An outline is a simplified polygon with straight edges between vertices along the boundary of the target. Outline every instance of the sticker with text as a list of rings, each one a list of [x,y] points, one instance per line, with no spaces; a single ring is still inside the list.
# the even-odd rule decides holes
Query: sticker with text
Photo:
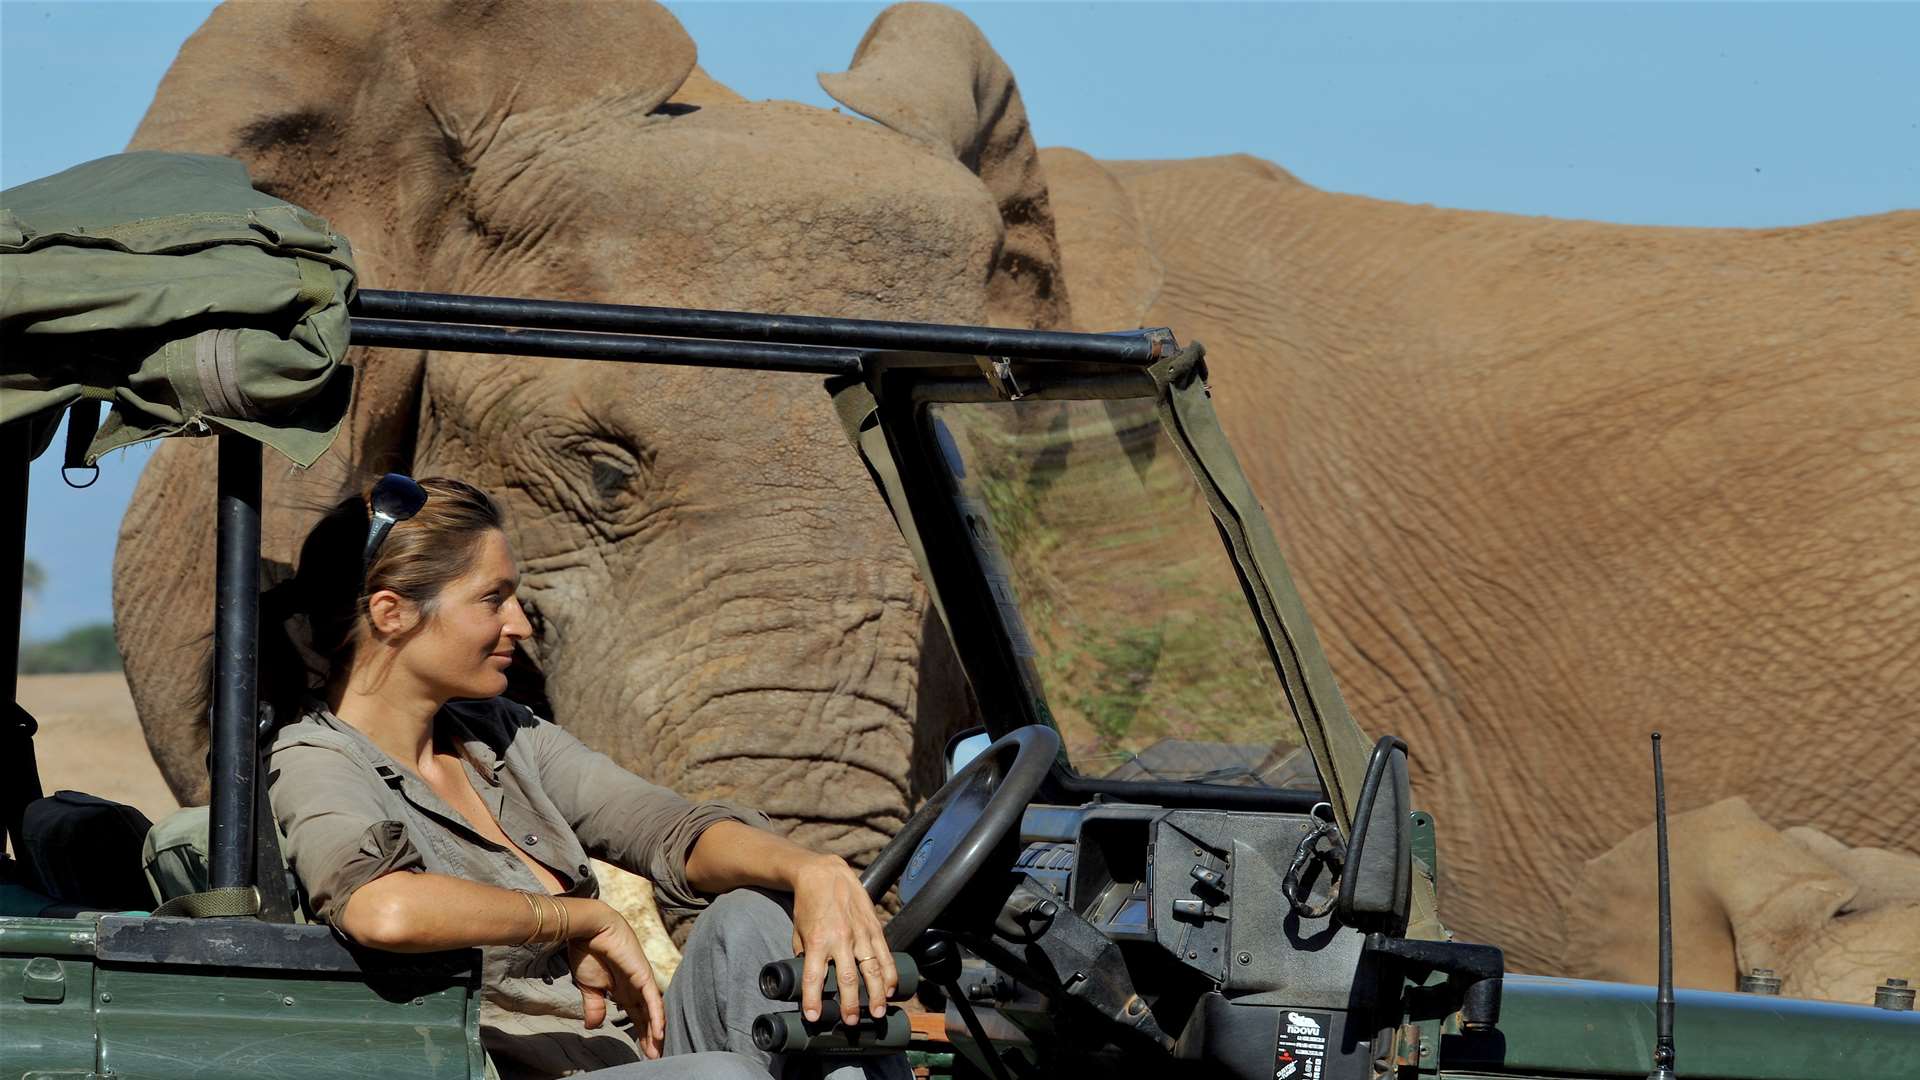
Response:
[[[1331,1017],[1328,1013],[1287,1010],[1283,1013],[1276,1053],[1274,1080],[1323,1080],[1328,1033]]]

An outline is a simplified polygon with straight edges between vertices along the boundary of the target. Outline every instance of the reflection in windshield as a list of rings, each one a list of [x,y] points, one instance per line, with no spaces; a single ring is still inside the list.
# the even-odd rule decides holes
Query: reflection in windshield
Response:
[[[1015,653],[1060,730],[1071,761],[1083,775],[1311,787],[1318,785],[1260,633],[1208,508],[1187,467],[1161,429],[1150,398],[1115,401],[1034,401],[930,406],[934,434]]]

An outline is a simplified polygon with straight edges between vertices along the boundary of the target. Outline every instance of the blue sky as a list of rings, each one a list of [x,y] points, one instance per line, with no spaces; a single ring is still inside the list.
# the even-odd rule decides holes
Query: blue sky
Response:
[[[1920,78],[1914,75],[1920,4],[1317,4],[961,3],[1015,70],[1038,140],[1110,158],[1181,157],[1242,151],[1270,159],[1322,188],[1413,202],[1634,223],[1748,227],[1785,225],[1920,206]],[[9,187],[123,148],[175,52],[213,5],[201,3],[0,3],[0,187]],[[843,68],[881,3],[669,3],[700,47],[703,67],[747,96],[829,105],[813,74]],[[95,487],[73,492],[59,481],[56,450],[35,463],[28,549],[49,574],[49,590],[26,620],[30,640],[110,616],[109,567],[118,523],[146,455],[138,449],[109,458]]]

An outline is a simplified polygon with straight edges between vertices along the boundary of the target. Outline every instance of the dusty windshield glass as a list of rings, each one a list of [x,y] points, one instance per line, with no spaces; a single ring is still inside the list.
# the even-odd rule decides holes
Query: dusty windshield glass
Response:
[[[1082,775],[1316,788],[1317,779],[1233,565],[1197,484],[1158,422],[1152,399],[1107,401],[1035,401],[930,405],[930,423],[956,499],[1031,690],[1053,716],[1075,767]]]

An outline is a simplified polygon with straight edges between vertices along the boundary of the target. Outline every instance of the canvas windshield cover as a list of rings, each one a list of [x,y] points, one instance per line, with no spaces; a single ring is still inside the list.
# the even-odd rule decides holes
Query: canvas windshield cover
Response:
[[[1240,579],[1194,476],[1162,427],[1153,398],[932,403],[925,414],[936,453],[1028,690],[1059,728],[1074,768],[1084,776],[1315,789],[1319,783]]]

